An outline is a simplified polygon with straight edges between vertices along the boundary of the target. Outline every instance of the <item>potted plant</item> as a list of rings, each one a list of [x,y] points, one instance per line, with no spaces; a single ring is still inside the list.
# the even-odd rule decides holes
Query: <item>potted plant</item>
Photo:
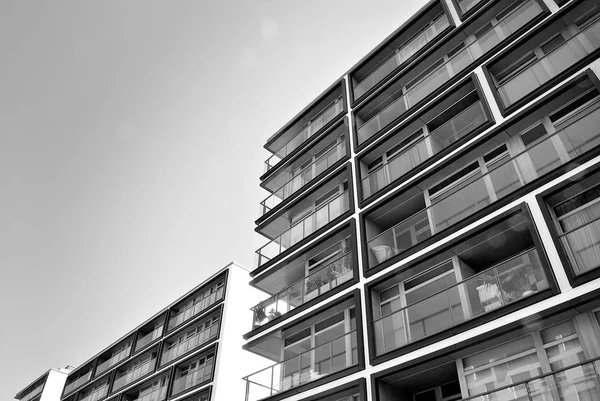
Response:
[[[502,286],[508,293],[512,293],[512,298],[516,299],[530,295],[534,293],[534,286],[536,282],[536,270],[530,263],[525,265],[521,265],[509,270],[506,275],[502,280]]]
[[[265,306],[263,305],[259,305],[254,308],[254,320],[255,326],[261,325],[263,321],[267,318],[266,313]]]
[[[271,310],[270,308],[268,319],[270,321],[280,316],[281,316],[281,312],[277,311],[272,308]]]
[[[497,277],[492,273],[483,273],[478,276],[478,279],[482,284],[476,287],[481,305],[486,312],[497,308],[502,306],[501,288],[499,287]]]

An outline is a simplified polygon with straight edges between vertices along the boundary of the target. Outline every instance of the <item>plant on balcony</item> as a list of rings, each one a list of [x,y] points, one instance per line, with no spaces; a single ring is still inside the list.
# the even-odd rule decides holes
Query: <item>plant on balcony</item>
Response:
[[[281,312],[276,310],[272,308],[269,312],[268,319],[270,321],[280,316],[281,316]]]
[[[531,295],[534,291],[534,286],[536,282],[536,269],[530,264],[518,266],[508,271],[506,275],[501,282],[504,290],[510,300],[515,300],[525,296]]]
[[[256,325],[260,325],[267,317],[265,307],[264,305],[260,305],[255,307],[254,312],[254,321]]]
[[[331,271],[333,275],[332,279],[336,279],[345,274],[351,270],[350,259],[349,255],[347,255],[350,250],[349,248],[348,241],[345,239],[340,242],[340,255],[344,255],[335,261],[331,265]]]
[[[325,280],[325,278],[318,274],[311,277],[310,277],[306,280],[305,289],[306,294],[308,294],[319,289],[321,286],[328,283],[329,282]]]

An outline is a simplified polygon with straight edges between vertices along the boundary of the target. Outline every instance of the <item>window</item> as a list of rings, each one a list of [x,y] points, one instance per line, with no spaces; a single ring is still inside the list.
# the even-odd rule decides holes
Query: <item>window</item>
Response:
[[[540,48],[541,49],[543,54],[546,55],[550,53],[555,49],[559,47],[564,43],[565,43],[565,40],[561,34],[559,33],[541,45]]]
[[[590,10],[576,20],[575,23],[578,28],[581,31],[585,29],[595,23],[600,17],[600,7],[596,6]]]
[[[450,188],[458,186],[460,183],[465,181],[480,172],[477,160],[457,172],[446,178],[429,188],[429,194],[430,198],[436,197],[449,190]]]
[[[600,267],[600,185],[594,185],[587,188],[582,188],[580,192],[573,194],[567,199],[554,206],[553,210],[557,220],[556,225],[562,241],[576,275],[581,274],[596,268]]]
[[[545,352],[551,367],[552,371],[560,370],[568,366],[581,363],[586,359],[573,322],[569,320],[545,329],[540,332],[544,347]]]
[[[465,358],[462,361],[466,384],[469,396],[485,393],[494,389],[541,375],[542,371],[534,343],[533,336],[529,335],[495,347]]]
[[[284,346],[282,352],[282,388],[286,389],[309,382],[318,377],[339,371],[356,363],[358,357],[357,350],[355,312],[353,308],[340,311],[294,333],[284,334]]]
[[[514,384],[528,381],[538,376],[552,372],[559,372],[555,377],[534,383],[529,387],[534,388],[541,386],[540,391],[549,391],[545,387],[555,380],[560,387],[558,391],[564,395],[564,399],[572,400],[570,392],[575,391],[579,392],[580,388],[570,389],[574,382],[580,381],[581,372],[561,371],[570,366],[579,365],[585,362],[588,358],[580,341],[576,325],[577,319],[565,321],[467,357],[462,359],[459,364],[459,374],[463,375],[466,383],[469,396],[487,393],[496,389]],[[507,390],[516,400],[523,396],[527,396],[527,389],[523,386],[515,386]],[[592,331],[586,318],[586,327],[581,329]],[[562,376],[566,376],[567,383],[561,383]]]
[[[537,61],[537,57],[533,51],[531,51],[512,64],[496,74],[494,78],[495,78],[499,86],[501,86],[512,78],[517,75],[522,71],[526,69]]]

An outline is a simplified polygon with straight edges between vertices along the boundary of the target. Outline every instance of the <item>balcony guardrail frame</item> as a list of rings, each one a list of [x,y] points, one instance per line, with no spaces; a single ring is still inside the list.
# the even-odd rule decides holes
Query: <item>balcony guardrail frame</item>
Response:
[[[360,343],[358,334],[359,330],[355,329],[337,337],[323,344],[311,348],[299,354],[269,366],[242,378],[246,381],[246,401],[248,401],[249,396],[250,384],[265,388],[266,386],[257,382],[250,380],[251,377],[266,371],[271,370],[271,384],[269,397],[307,384],[353,367],[360,365]],[[331,351],[333,348],[333,342],[342,339],[346,342],[349,340],[351,345],[353,337],[356,341],[358,350],[357,360],[337,371],[333,371],[333,362],[331,365],[331,372],[306,382],[295,385],[291,384],[288,388],[278,390],[274,389],[274,377],[279,375],[274,375],[275,367],[297,359],[299,359],[299,365],[301,368],[304,355],[309,354],[309,359],[312,365],[313,358],[311,355],[315,355],[317,348],[322,348],[329,345]],[[345,356],[348,352],[352,353],[352,349],[349,350],[345,349],[344,352]],[[283,376],[280,380],[280,387],[283,388]],[[333,359],[333,352],[330,353],[330,359]],[[300,382],[301,378],[299,375],[298,379]],[[352,358],[352,354],[349,356]]]
[[[297,175],[292,177],[282,185],[271,193],[271,194],[260,203],[261,209],[260,207],[259,219],[282,203],[291,196],[298,192],[312,182],[318,177],[338,162],[348,156],[348,150],[344,133],[342,141],[317,158],[312,163],[301,170]],[[285,190],[283,197],[276,197],[276,193],[296,179],[303,176],[304,172],[315,167],[316,171],[318,163],[327,160],[327,165],[322,171],[314,173],[312,177],[297,188],[285,195]],[[327,157],[331,152],[336,153],[344,152],[337,159],[330,163],[329,162]],[[276,204],[273,200],[273,206],[267,206],[267,201],[272,198],[275,199],[281,199]]]
[[[489,395],[506,390],[511,390],[508,392],[516,395],[516,391],[509,389],[512,389],[516,387],[525,385],[527,390],[527,398],[532,401],[531,393],[528,389],[527,384],[531,382],[538,381],[547,377],[563,373],[569,370],[583,367],[585,365],[591,365],[592,369],[595,373],[595,378],[600,384],[600,358],[593,358],[581,363],[572,364],[559,370],[537,376],[536,377],[520,381],[480,394],[462,399],[464,401],[472,401],[483,400],[485,401],[497,399],[488,397]],[[552,387],[550,391],[558,389],[556,387]],[[553,377],[553,382],[557,382]],[[597,390],[600,391],[600,385]],[[551,398],[555,398],[552,394]],[[559,401],[553,399],[551,401]]]
[[[593,147],[589,148],[589,142],[599,142],[600,138],[600,128],[596,134],[590,136],[580,132],[574,134],[587,140],[576,146],[578,142],[572,140],[566,130],[594,113],[600,113],[600,107],[562,128],[527,147],[526,149],[512,156],[508,160],[489,168],[487,173],[475,175],[465,180],[448,192],[436,198],[434,203],[416,212],[377,235],[365,241],[364,253],[367,258],[367,271],[371,271],[386,261],[409,250],[429,238],[453,226],[468,217],[528,184],[537,180],[557,168],[571,162],[599,145],[600,143],[596,143]],[[489,203],[445,227],[436,228],[434,233],[431,232],[432,224],[435,224],[435,218],[432,222],[429,217],[429,211],[434,216],[432,210],[443,201],[464,190],[468,187],[479,182],[485,183],[486,177],[493,183],[491,175],[510,165],[519,179],[517,188],[498,197],[498,190],[493,190],[496,199],[492,200],[487,192]],[[393,230],[421,214],[427,215],[429,234],[425,239],[411,244],[408,248],[401,250],[383,261],[371,266],[368,260],[369,244],[380,238],[393,232]],[[570,148],[567,153],[570,157],[568,161],[562,161],[559,157],[560,163],[549,171],[545,171],[532,179],[523,174],[523,170],[515,161],[521,159],[532,160],[531,154],[535,149],[539,150],[546,146],[551,145],[553,150],[558,154],[553,142],[554,138],[564,146],[569,144]],[[473,202],[474,206],[479,203]]]
[[[274,309],[275,314],[271,317],[264,316],[269,321],[280,316],[283,316],[287,313],[305,304],[315,298],[323,294],[327,293],[349,281],[354,279],[354,264],[352,256],[355,251],[351,250],[338,257],[310,274],[293,283],[265,300],[262,301],[249,309],[253,312],[253,324],[252,331],[268,323],[257,324],[257,310],[264,304],[266,313],[266,306],[272,304],[279,305],[280,295],[286,293],[290,292],[293,287],[300,284],[301,303],[291,309],[288,307],[287,311],[283,312]],[[338,276],[326,283],[319,284],[317,289],[313,290],[319,293],[306,301],[305,298],[310,292],[307,293],[306,289],[307,285],[301,283],[306,283],[311,277],[315,277],[326,269],[331,268],[333,264],[342,261],[342,259],[347,260],[350,265],[349,269],[343,274],[351,273],[351,276],[340,283],[337,282],[339,276]],[[321,292],[321,289],[325,284],[329,286],[329,290]],[[332,280],[336,280],[336,286],[331,286]],[[268,302],[275,297],[276,302]],[[289,306],[289,302],[286,304]]]
[[[262,246],[255,252],[256,260],[256,267],[258,268],[269,262],[270,260],[274,259],[319,230],[328,225],[340,216],[352,209],[352,200],[350,187],[349,188],[330,199],[327,203],[320,205],[314,211],[307,215],[301,220],[295,223],[275,238]],[[313,231],[307,234],[304,225],[310,218],[316,220],[317,214],[327,207],[327,221],[320,225],[315,222]],[[331,219],[330,205],[338,199],[340,203],[340,210],[339,215]],[[302,237],[292,244],[292,229],[303,224],[302,232]],[[273,244],[278,244],[279,249],[276,255],[269,257],[263,254],[265,248],[269,247]],[[283,242],[282,237],[288,233],[290,237],[290,244],[285,250],[281,244]],[[344,202],[344,196],[346,199]]]
[[[375,357],[380,357],[388,353],[401,349],[417,342],[428,338],[446,330],[450,330],[462,324],[489,314],[489,313],[503,309],[510,305],[515,304],[535,294],[551,289],[548,274],[543,264],[537,248],[533,246],[507,258],[481,271],[476,272],[471,276],[457,282],[451,286],[435,292],[411,304],[402,307],[385,315],[372,320],[374,353]],[[376,330],[383,330],[383,323],[381,323],[381,328],[376,327],[377,323],[381,322],[393,315],[402,315],[402,330],[405,335],[410,331],[410,321],[406,319],[409,310],[415,306],[433,299],[443,294],[446,294],[447,305],[452,306],[448,293],[454,289],[458,290],[460,286],[466,286],[468,282],[482,280],[481,276],[488,275],[492,270],[494,274],[492,278],[493,283],[498,285],[498,291],[495,296],[500,305],[488,309],[482,305],[484,312],[467,319],[464,315],[462,321],[455,324],[451,306],[448,310],[450,318],[453,324],[443,329],[417,339],[413,341],[408,341],[403,345],[381,351],[378,351]],[[505,299],[508,293],[503,293],[502,282],[498,273],[497,269],[502,266],[516,259],[528,254],[535,254],[535,262],[529,264],[529,266],[544,274],[544,278],[547,282],[548,286],[538,291],[531,291],[531,293],[512,299]],[[386,337],[383,333],[381,338]]]
[[[482,64],[493,54],[492,50],[509,38],[514,36],[533,21],[538,19],[540,15],[544,15],[545,9],[535,0],[525,0],[520,6],[507,14],[502,21],[497,24],[488,31],[475,42],[468,45],[460,50],[437,68],[415,83],[407,82],[412,84],[411,88],[381,109],[378,113],[369,118],[360,125],[355,124],[355,133],[357,141],[359,147],[363,146],[369,139],[379,134],[387,127],[421,103],[426,98],[434,93],[440,92],[448,83],[472,69],[473,68],[466,68],[471,66],[475,63]],[[414,95],[423,88],[432,85],[426,83],[435,83],[435,80],[428,79],[443,70],[448,71],[448,67],[453,61],[455,62],[460,58],[466,58],[467,55],[470,60],[468,64],[462,66],[459,71],[453,71],[453,75],[448,77],[442,84],[434,85],[435,88],[419,98],[416,101],[412,100],[408,101],[410,94]],[[371,133],[364,135],[364,128],[385,112],[406,98],[409,107],[405,107],[404,111],[397,115],[391,120],[384,124],[378,122],[379,128]],[[511,29],[506,22],[510,17],[514,16],[518,17],[517,12],[521,12],[528,5],[537,5],[538,9],[538,13],[531,19],[513,31]],[[490,48],[482,52],[473,50],[486,41],[482,39],[489,39],[486,35],[493,33],[498,26],[506,26],[509,32]],[[478,54],[476,58],[472,54]]]

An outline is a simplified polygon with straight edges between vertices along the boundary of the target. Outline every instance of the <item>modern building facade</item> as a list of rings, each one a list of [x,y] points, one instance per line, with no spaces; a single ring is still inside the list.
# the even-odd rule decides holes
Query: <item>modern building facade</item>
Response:
[[[595,0],[432,0],[269,139],[264,147],[270,152],[260,184],[267,192],[255,230],[267,240],[257,251],[250,285],[269,294],[252,307],[253,317],[244,348],[271,361],[246,374],[246,401],[303,401],[600,400],[600,59],[600,3]]]
[[[66,367],[57,369],[50,369],[41,376],[29,384],[16,394],[14,398],[20,401],[59,401],[68,375],[74,368],[71,365]]]
[[[248,286],[248,270],[232,262],[192,290],[70,372],[59,394],[61,401],[164,401],[168,400],[205,401],[242,399],[245,392],[244,383],[231,377],[242,377],[244,366],[255,363],[257,357],[247,352],[240,352],[243,342],[240,336],[244,322],[252,317],[243,300],[258,300],[260,292]]]

